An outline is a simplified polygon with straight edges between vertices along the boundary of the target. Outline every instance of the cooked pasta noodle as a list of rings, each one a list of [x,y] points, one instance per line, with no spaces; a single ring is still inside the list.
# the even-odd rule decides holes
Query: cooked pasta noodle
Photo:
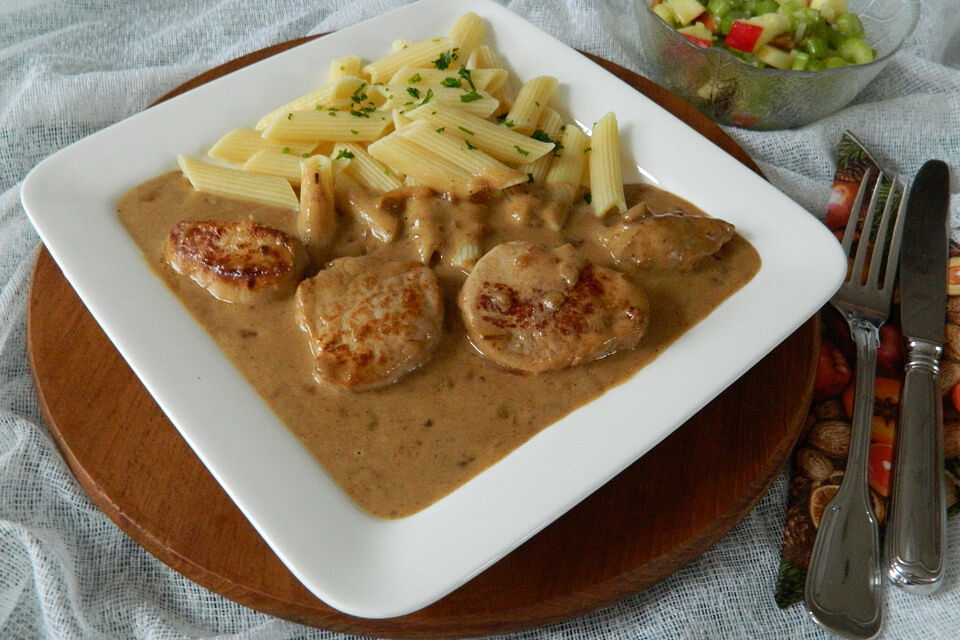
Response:
[[[236,129],[222,136],[207,153],[211,157],[239,162],[246,162],[255,152],[263,150],[270,150],[280,152],[286,151],[295,156],[300,156],[305,153],[310,153],[315,145],[311,142],[305,142],[278,139],[274,140],[264,139],[258,131],[243,129]]]
[[[622,173],[619,146],[619,134],[615,115],[609,111],[594,126],[590,144],[591,150],[588,154],[592,205],[597,216],[603,216],[612,210],[618,212],[623,212],[626,208],[622,182]]]
[[[199,161],[179,154],[178,163],[183,174],[196,190],[232,198],[245,199],[290,209],[296,210],[299,203],[291,185],[286,179],[276,176],[261,175]]]
[[[472,145],[482,149],[492,156],[505,162],[520,163],[530,162],[553,150],[554,144],[544,142],[516,133],[505,127],[453,108],[437,104],[426,104],[411,111],[406,114],[409,118],[426,120],[456,136],[469,141]]]

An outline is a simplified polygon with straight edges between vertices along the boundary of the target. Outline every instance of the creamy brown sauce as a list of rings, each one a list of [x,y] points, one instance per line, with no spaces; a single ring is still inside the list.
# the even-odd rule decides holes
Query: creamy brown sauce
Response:
[[[178,171],[149,180],[123,197],[118,206],[120,220],[143,251],[149,263],[203,325],[281,419],[292,429],[344,491],[362,508],[385,519],[412,515],[450,492],[554,422],[628,378],[755,275],[760,261],[756,251],[738,235],[714,257],[706,259],[691,275],[635,273],[650,299],[652,315],[641,347],[569,369],[525,376],[502,369],[480,357],[467,340],[455,300],[466,273],[448,265],[452,249],[444,245],[435,267],[445,293],[445,324],[440,346],[427,364],[387,388],[362,392],[334,391],[314,382],[312,356],[305,336],[295,320],[292,298],[249,306],[221,302],[190,280],[174,272],[164,261],[163,243],[172,226],[182,220],[234,221],[248,218],[296,235],[296,213],[196,192]],[[484,221],[483,248],[488,249],[504,241],[521,239],[553,247],[572,241],[593,263],[618,269],[608,252],[595,240],[605,227],[585,206],[575,210],[560,233],[536,223],[536,200],[525,195],[504,201],[458,206],[443,200],[434,201],[448,239]],[[404,231],[389,245],[377,240],[360,221],[342,213],[338,240],[323,259],[374,252],[387,259],[418,260],[416,245]],[[628,186],[628,202],[644,201],[652,211],[702,212],[681,199],[649,185]]]

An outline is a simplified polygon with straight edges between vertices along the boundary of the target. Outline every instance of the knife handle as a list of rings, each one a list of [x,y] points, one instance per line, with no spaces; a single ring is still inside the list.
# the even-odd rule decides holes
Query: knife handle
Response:
[[[932,593],[940,586],[943,570],[945,511],[942,409],[939,387],[939,360],[942,349],[937,343],[921,339],[908,339],[906,354],[905,377],[900,406],[900,419],[897,430],[890,515],[885,536],[885,552],[888,578],[897,586],[908,592],[918,594]]]

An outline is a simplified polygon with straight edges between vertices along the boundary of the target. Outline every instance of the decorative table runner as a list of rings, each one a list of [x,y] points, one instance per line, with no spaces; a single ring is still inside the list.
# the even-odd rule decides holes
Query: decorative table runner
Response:
[[[794,452],[783,535],[783,544],[776,588],[776,601],[781,608],[803,600],[806,574],[818,526],[825,507],[835,495],[843,478],[849,446],[854,395],[855,347],[846,320],[829,304],[821,309],[822,333],[814,395],[805,430]],[[889,321],[880,328],[868,473],[871,502],[882,531],[886,519],[901,387],[904,376],[904,354],[899,323],[899,301],[895,291],[894,307]],[[948,272],[948,310],[940,382],[943,399],[947,508],[950,516],[960,510],[957,487],[960,483],[960,324],[960,287],[960,248],[951,242]],[[858,214],[858,232],[862,233],[870,195],[881,172],[888,181],[881,184],[879,212],[886,202],[890,178],[853,134],[845,132],[838,147],[837,167],[824,223],[840,238],[848,222],[860,184],[867,171],[872,175]],[[876,225],[869,233],[877,233]]]

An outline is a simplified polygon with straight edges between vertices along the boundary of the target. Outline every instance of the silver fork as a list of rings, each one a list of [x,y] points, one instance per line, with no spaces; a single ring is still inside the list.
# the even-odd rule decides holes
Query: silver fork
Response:
[[[871,638],[879,632],[882,621],[882,587],[878,524],[870,502],[867,473],[873,409],[875,368],[880,326],[886,322],[890,309],[902,232],[905,185],[895,178],[891,183],[866,273],[868,247],[880,196],[883,174],[876,181],[848,277],[830,303],[847,319],[856,347],[855,398],[848,460],[842,483],[836,495],[824,510],[813,549],[806,580],[805,599],[807,609],[816,622],[835,634],[849,638]],[[871,176],[868,170],[862,181],[841,243],[848,256],[853,245],[860,209]],[[892,217],[896,217],[885,260],[883,259]],[[901,203],[895,214],[892,205],[899,191]]]

